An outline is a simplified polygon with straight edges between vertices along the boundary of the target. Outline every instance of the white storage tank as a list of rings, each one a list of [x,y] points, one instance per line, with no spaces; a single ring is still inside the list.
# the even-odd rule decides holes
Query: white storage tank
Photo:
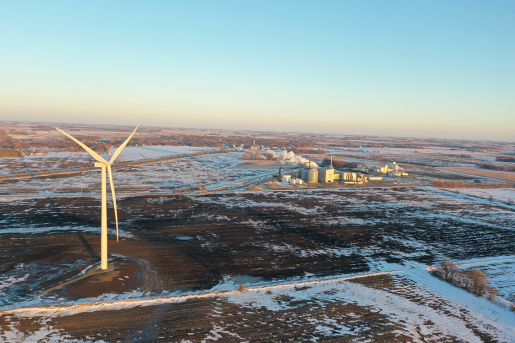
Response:
[[[291,176],[292,175],[283,175],[282,180],[282,182],[290,182]]]
[[[307,183],[317,183],[318,181],[318,171],[314,169],[310,169],[312,170],[309,170],[308,179]]]

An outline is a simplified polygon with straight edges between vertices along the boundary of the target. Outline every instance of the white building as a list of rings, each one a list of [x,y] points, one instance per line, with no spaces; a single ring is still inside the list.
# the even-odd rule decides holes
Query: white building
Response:
[[[322,183],[327,183],[334,182],[335,178],[335,172],[334,168],[330,167],[322,167],[318,169],[318,181]]]

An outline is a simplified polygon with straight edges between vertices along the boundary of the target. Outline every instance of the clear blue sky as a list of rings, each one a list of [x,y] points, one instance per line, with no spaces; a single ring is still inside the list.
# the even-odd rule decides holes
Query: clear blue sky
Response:
[[[0,119],[143,125],[349,133],[515,140],[515,1],[187,1],[0,1]]]

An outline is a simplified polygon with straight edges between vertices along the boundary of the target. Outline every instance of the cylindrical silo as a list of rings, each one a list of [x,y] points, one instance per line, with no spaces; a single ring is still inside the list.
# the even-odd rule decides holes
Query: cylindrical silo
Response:
[[[318,179],[318,171],[314,169],[310,169],[312,170],[309,170],[308,179],[308,183],[317,183]]]
[[[308,177],[309,171],[308,169],[302,169],[301,172],[300,178],[305,181],[307,182],[308,181]]]

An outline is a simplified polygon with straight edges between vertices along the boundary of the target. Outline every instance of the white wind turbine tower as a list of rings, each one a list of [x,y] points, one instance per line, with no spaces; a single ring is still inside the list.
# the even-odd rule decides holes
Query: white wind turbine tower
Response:
[[[128,143],[138,128],[139,124],[134,131],[114,153],[110,161],[108,162],[98,154],[87,146],[75,138],[56,127],[57,130],[70,138],[77,143],[89,153],[94,158],[99,162],[94,164],[95,167],[101,168],[102,176],[102,199],[101,222],[101,262],[100,269],[104,270],[108,268],[107,263],[107,216],[106,193],[106,168],[109,174],[109,178],[113,200],[113,204],[116,222],[117,242],[118,240],[118,222],[116,200],[114,186],[112,177],[111,166],[115,160]]]

